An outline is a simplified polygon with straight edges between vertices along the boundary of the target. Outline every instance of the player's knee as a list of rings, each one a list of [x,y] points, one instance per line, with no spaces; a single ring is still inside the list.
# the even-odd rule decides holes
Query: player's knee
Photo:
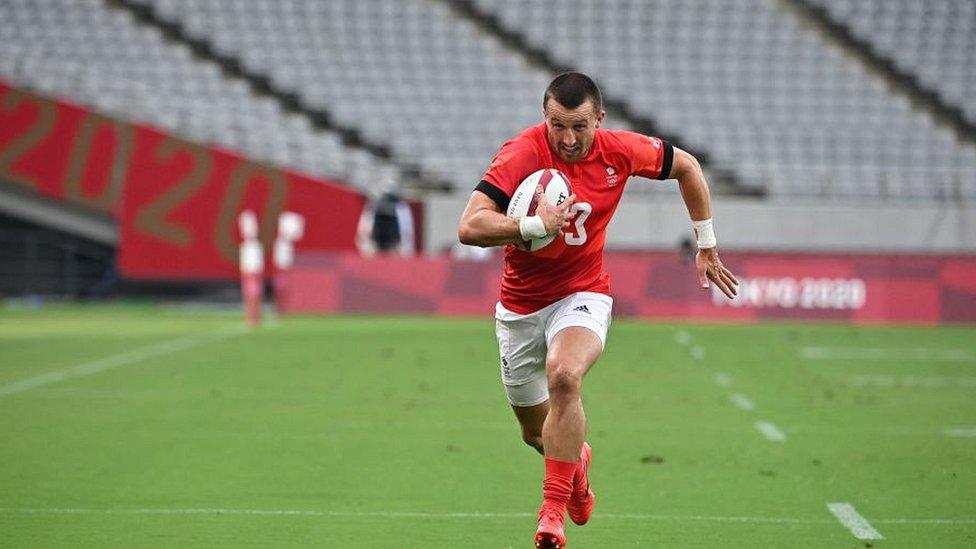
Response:
[[[571,396],[579,393],[582,381],[582,369],[574,367],[570,364],[553,361],[547,369],[548,373],[548,386],[550,395],[555,397],[564,396]]]

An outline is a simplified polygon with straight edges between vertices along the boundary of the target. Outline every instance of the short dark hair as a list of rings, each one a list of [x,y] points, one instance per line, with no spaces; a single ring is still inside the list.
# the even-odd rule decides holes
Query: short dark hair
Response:
[[[550,98],[556,100],[559,104],[568,109],[574,109],[580,106],[588,99],[592,100],[597,113],[602,112],[602,95],[596,83],[587,75],[577,72],[565,72],[555,77],[546,90],[543,101],[543,109]]]

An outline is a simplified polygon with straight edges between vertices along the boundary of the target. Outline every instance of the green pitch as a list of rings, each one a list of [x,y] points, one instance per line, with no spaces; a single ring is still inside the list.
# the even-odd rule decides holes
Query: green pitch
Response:
[[[364,318],[287,318],[255,331],[242,331],[237,316],[160,307],[55,307],[0,312],[0,545],[7,547],[531,547],[542,474],[542,460],[522,442],[500,386],[492,319]],[[585,382],[584,393],[595,457],[591,477],[598,499],[591,525],[567,528],[570,547],[976,547],[976,330],[972,328],[854,328],[837,325],[767,325],[737,326],[647,323],[619,320],[612,327],[607,351]],[[848,503],[862,522],[849,528],[828,510],[828,503]]]

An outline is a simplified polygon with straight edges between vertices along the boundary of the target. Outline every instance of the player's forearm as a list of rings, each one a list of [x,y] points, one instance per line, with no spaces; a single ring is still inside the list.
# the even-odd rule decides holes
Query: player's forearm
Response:
[[[458,236],[461,243],[474,246],[487,247],[504,245],[519,242],[521,238],[518,220],[509,217],[503,214],[487,210],[481,210],[463,220],[459,226]]]
[[[700,165],[694,157],[676,148],[675,153],[676,157],[683,156],[680,162],[676,162],[672,175],[678,180],[680,193],[692,220],[697,221],[711,218],[710,194],[709,189]]]

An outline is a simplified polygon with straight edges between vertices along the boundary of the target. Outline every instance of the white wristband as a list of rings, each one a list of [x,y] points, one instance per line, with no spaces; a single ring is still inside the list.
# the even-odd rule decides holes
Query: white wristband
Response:
[[[707,248],[714,248],[717,244],[713,228],[712,220],[710,217],[709,219],[692,222],[697,241],[698,246],[700,249]]]
[[[538,216],[529,216],[523,217],[519,220],[519,229],[523,240],[529,241],[547,236],[547,232],[543,220]]]

